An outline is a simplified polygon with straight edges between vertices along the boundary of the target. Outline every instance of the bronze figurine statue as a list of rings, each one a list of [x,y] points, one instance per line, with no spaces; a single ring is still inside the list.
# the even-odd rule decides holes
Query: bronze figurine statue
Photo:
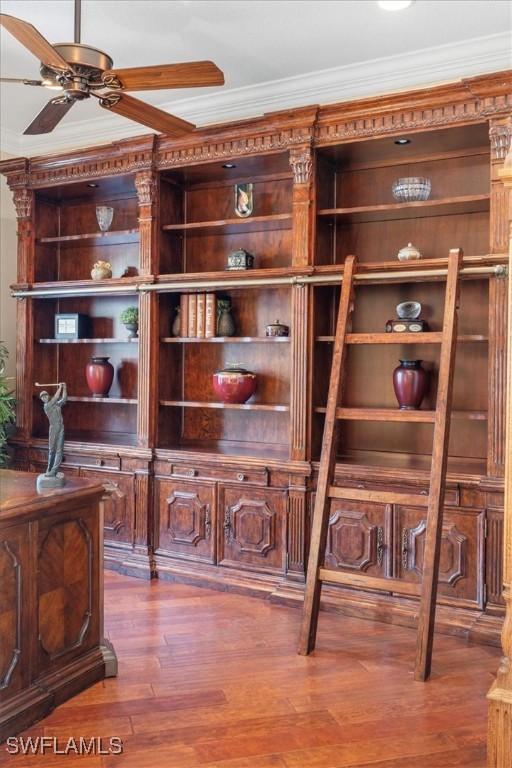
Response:
[[[43,403],[44,410],[49,422],[49,441],[48,462],[46,471],[37,477],[37,490],[61,487],[65,484],[65,478],[63,473],[58,471],[63,459],[64,435],[64,425],[61,410],[67,400],[67,383],[49,384],[42,385],[36,382],[36,387],[49,386],[58,386],[55,393],[51,398],[46,389],[40,393],[40,398]]]

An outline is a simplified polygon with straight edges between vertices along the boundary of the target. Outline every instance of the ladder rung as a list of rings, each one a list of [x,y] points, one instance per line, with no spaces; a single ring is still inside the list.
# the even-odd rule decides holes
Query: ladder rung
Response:
[[[409,422],[432,423],[435,421],[435,411],[421,410],[411,410],[395,408],[336,408],[336,418],[346,420],[375,421],[396,422]]]
[[[328,496],[332,499],[337,499],[356,500],[372,502],[379,502],[389,504],[396,504],[416,506],[428,506],[429,498],[427,495],[372,490],[345,488],[337,486],[330,486]]]
[[[351,333],[346,335],[346,343],[359,345],[364,344],[399,344],[403,343],[410,344],[440,344],[442,341],[442,332],[419,332],[407,333],[389,332],[387,333]]]
[[[364,574],[357,574],[323,568],[319,568],[319,579],[323,582],[333,582],[339,584],[366,589],[372,589],[393,592],[409,596],[420,596],[421,592],[421,585],[416,583],[402,581],[394,578],[384,578],[368,576]]]

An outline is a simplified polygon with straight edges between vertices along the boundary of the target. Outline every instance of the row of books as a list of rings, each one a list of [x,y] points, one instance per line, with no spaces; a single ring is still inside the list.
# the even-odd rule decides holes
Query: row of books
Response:
[[[212,293],[200,294],[182,294],[180,297],[180,336],[190,338],[208,338],[216,336],[216,295]]]

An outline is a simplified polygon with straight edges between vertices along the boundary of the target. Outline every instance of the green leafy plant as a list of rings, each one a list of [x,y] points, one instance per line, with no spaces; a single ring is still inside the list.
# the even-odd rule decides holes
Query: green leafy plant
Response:
[[[0,466],[5,466],[7,463],[8,455],[5,449],[7,441],[7,426],[15,421],[15,399],[12,390],[9,389],[8,383],[8,379],[5,375],[6,361],[9,353],[4,344],[0,341]]]
[[[128,325],[133,325],[138,324],[139,316],[139,312],[137,307],[133,306],[127,308],[123,310],[120,316],[120,320],[123,324]]]

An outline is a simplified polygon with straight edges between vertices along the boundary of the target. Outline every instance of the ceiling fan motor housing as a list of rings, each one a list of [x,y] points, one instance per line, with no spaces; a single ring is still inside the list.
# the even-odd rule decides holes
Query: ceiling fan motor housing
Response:
[[[98,49],[78,43],[65,43],[53,45],[59,54],[68,62],[73,71],[72,75],[66,75],[58,70],[53,69],[42,64],[40,69],[41,76],[45,85],[49,87],[62,88],[67,97],[74,99],[81,99],[89,97],[89,86],[100,85],[103,72],[112,68],[113,60],[105,53]]]

